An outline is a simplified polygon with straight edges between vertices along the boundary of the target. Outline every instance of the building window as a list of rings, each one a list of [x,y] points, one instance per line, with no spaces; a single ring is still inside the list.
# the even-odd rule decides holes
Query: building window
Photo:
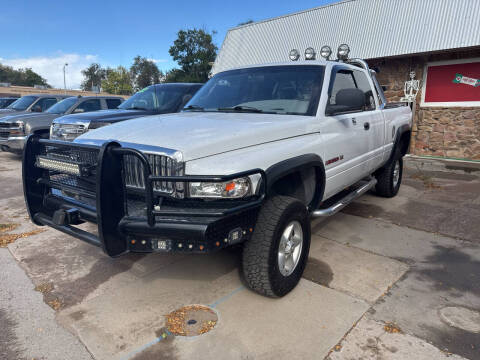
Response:
[[[427,63],[424,69],[424,74],[422,90],[422,97],[420,106],[427,107],[465,107],[480,106],[480,58],[472,59],[452,60]]]

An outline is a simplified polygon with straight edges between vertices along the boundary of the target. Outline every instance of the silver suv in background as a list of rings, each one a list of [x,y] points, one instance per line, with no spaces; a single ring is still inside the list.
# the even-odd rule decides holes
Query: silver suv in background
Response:
[[[1,150],[11,152],[19,152],[23,151],[24,143],[27,136],[31,134],[38,134],[44,138],[48,138],[52,121],[61,116],[69,114],[77,114],[101,110],[115,109],[123,102],[123,98],[115,96],[94,96],[88,97],[77,96],[73,97],[69,97],[57,103],[44,112],[40,113],[25,113],[18,115],[16,114],[4,117],[0,119],[0,146]]]
[[[30,95],[27,95],[20,98],[12,103],[7,107],[3,109],[0,109],[0,118],[11,115],[16,114],[28,113],[35,112],[44,112],[59,101],[60,101],[70,96],[68,95],[46,94],[34,94]]]

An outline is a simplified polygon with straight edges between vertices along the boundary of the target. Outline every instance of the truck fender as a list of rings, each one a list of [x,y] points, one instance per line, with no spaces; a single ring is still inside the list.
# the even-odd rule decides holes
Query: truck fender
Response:
[[[269,167],[266,171],[267,184],[266,195],[269,196],[274,193],[273,189],[276,182],[281,179],[293,173],[311,168],[315,168],[316,182],[315,193],[308,209],[312,210],[318,207],[323,197],[325,186],[325,170],[322,158],[316,154],[305,154],[299,156],[284,160]]]
[[[402,146],[406,147],[405,148],[400,150],[402,150],[402,155],[405,155],[408,150],[410,143],[411,138],[411,126],[408,124],[402,124],[397,130],[395,134],[393,148],[392,146],[392,151],[388,160],[387,163],[393,160],[397,147],[402,145],[401,142],[405,137],[404,136],[407,132],[410,133],[410,135],[408,135],[408,140],[406,144]]]

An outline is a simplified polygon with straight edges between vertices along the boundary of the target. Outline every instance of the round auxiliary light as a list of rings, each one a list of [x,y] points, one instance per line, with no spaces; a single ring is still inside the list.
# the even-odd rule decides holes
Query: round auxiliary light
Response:
[[[289,57],[291,61],[297,61],[299,59],[300,55],[299,51],[296,49],[292,49],[289,53]]]
[[[315,50],[311,47],[308,47],[305,51],[305,59],[308,60],[315,60],[316,56]]]
[[[321,48],[320,53],[321,57],[326,58],[324,59],[329,60],[332,53],[332,49],[328,46],[326,45]]]
[[[337,55],[338,59],[343,60],[349,59],[348,58],[348,56],[350,52],[350,49],[348,45],[346,44],[341,44],[338,48]]]

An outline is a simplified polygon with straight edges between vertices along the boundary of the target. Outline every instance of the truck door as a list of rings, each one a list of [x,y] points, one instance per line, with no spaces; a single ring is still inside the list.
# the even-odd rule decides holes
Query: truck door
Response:
[[[324,146],[324,159],[326,175],[325,199],[351,185],[370,174],[371,168],[369,151],[372,146],[370,127],[371,111],[360,110],[355,112],[341,113],[325,117],[321,129],[321,134]],[[345,89],[359,88],[353,70],[349,67],[342,65],[333,66],[329,87],[327,104],[336,105],[336,95],[340,90]]]
[[[364,112],[362,113],[365,117],[365,122],[368,123],[368,127],[365,127],[366,133],[366,140],[368,141],[369,165],[370,171],[372,172],[377,169],[383,160],[383,147],[385,140],[385,123],[383,114],[375,100],[376,94],[373,87],[373,83],[369,77],[364,71],[354,69],[353,74],[357,87],[364,92],[366,102]]]

